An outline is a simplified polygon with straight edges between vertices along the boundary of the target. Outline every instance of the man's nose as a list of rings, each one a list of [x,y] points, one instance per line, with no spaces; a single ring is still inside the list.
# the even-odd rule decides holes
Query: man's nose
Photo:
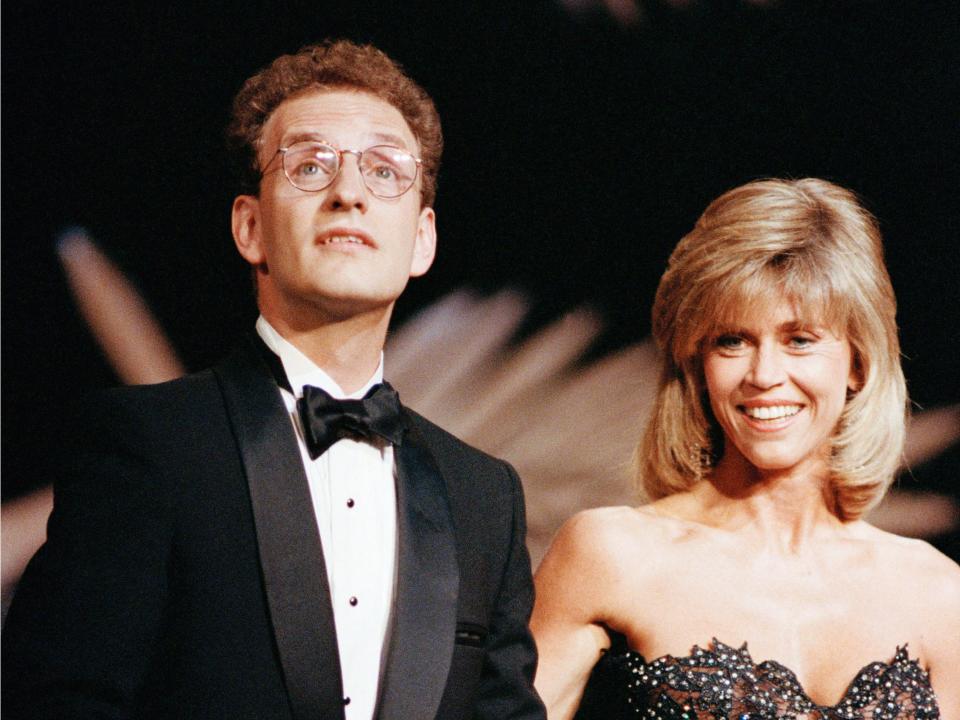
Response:
[[[324,208],[328,210],[345,209],[357,209],[364,213],[368,206],[368,191],[363,181],[357,154],[344,150],[339,171],[331,184],[325,191]]]
[[[774,387],[784,382],[785,374],[782,354],[775,348],[761,344],[755,351],[747,378],[748,382],[756,387],[764,389]]]

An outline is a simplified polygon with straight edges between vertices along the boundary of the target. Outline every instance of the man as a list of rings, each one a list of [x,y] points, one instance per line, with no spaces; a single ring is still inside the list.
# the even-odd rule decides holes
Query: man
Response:
[[[260,313],[256,337],[218,367],[172,383],[114,390],[84,424],[79,448],[64,466],[45,545],[28,568],[8,617],[3,643],[4,711],[7,717],[347,718],[544,718],[542,706],[531,687],[536,654],[526,626],[532,602],[521,487],[512,468],[465,445],[400,404],[382,378],[382,349],[391,312],[409,277],[423,275],[433,262],[436,240],[433,200],[442,142],[439,121],[431,99],[381,51],[343,41],[315,46],[281,58],[246,82],[236,99],[229,135],[243,160],[246,192],[233,201],[232,230],[238,250],[254,269]]]

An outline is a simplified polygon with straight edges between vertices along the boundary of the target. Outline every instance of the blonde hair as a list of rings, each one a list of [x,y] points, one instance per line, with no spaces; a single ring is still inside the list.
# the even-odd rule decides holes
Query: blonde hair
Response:
[[[884,261],[878,224],[851,192],[826,181],[812,178],[799,180],[762,180],[737,187],[714,200],[673,252],[657,290],[652,315],[653,334],[662,355],[662,369],[651,419],[637,451],[639,484],[651,500],[687,489],[710,472],[710,464],[722,454],[723,435],[710,409],[703,378],[701,351],[704,340],[747,314],[785,299],[793,303],[804,320],[821,322],[846,337],[851,346],[858,389],[848,400],[832,439],[829,483],[838,516],[855,520],[880,500],[892,481],[902,458],[907,402],[895,317],[896,301]]]

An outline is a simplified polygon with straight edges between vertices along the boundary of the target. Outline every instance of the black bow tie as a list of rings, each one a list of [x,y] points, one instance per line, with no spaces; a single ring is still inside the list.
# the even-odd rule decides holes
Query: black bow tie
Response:
[[[363,399],[337,400],[321,389],[310,385],[303,386],[303,396],[296,402],[304,431],[305,440],[311,458],[316,459],[338,440],[345,438],[369,439],[376,435],[395,445],[401,444],[404,425],[398,394],[388,383],[382,383],[372,387]]]

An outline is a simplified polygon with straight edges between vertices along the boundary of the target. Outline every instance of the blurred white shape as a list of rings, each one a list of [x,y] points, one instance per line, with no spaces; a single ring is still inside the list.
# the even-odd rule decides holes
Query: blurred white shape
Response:
[[[933,409],[927,409],[912,416],[908,428],[905,446],[905,464],[907,468],[915,467],[937,455],[960,440],[960,404]]]
[[[516,404],[513,418],[502,418],[489,429],[496,431],[493,451],[512,462],[525,480],[528,500],[529,542],[532,556],[538,561],[556,530],[571,515],[582,508],[609,505],[636,505],[639,499],[632,482],[630,461],[647,416],[657,375],[655,354],[649,342],[627,348],[584,367],[570,368],[563,378],[541,393],[537,400]]]
[[[892,490],[867,518],[870,523],[890,532],[909,537],[922,538],[944,534],[957,529],[960,524],[960,507],[955,500],[947,496],[924,492]]]
[[[500,359],[504,348],[517,330],[528,310],[527,302],[519,292],[504,290],[488,298],[478,299],[466,293],[458,293],[430,308],[413,320],[409,331],[403,327],[390,337],[386,351],[390,382],[396,387],[403,401],[444,427],[454,427],[466,403],[473,402],[476,384]],[[393,351],[395,343],[399,346],[396,360]]]
[[[417,392],[419,387],[415,378],[421,373],[425,353],[432,353],[434,348],[445,343],[452,327],[459,325],[480,300],[477,296],[465,289],[450,294],[422,310],[400,327],[389,332],[386,343],[386,351],[389,355],[392,380],[393,385],[404,381],[412,385],[410,392]]]
[[[555,530],[564,519],[581,507],[635,502],[629,479],[628,463],[649,403],[652,378],[656,376],[654,353],[649,343],[637,345],[582,368],[576,364],[602,329],[599,317],[587,309],[574,310],[514,348],[509,343],[526,307],[514,293],[500,293],[485,301],[460,292],[422,313],[389,339],[385,352],[387,374],[404,402],[470,443],[510,461],[525,480],[528,515],[528,540],[534,560],[538,562]],[[462,368],[460,373],[442,370],[437,387],[437,356]],[[410,345],[420,348],[419,359],[409,363],[404,353]],[[414,326],[427,342],[415,343],[410,335]],[[447,313],[454,306],[463,314],[459,317]],[[464,341],[464,326],[470,329],[470,342]],[[401,367],[394,365],[399,355]]]
[[[2,551],[0,574],[2,574],[2,605],[4,613],[16,587],[17,582],[30,559],[46,539],[46,522],[52,508],[53,498],[52,488],[48,486],[21,497],[3,503],[0,512],[0,547]]]
[[[109,362],[121,380],[127,384],[142,384],[162,382],[184,375],[184,369],[168,340],[138,292],[124,275],[99,249],[84,230],[77,228],[64,232],[57,245],[57,251],[78,307]]]
[[[83,229],[73,228],[62,235],[57,244],[57,251],[77,306],[108,361],[124,384],[150,384],[173,379],[184,374],[184,369],[165,334],[136,289],[119,269],[104,255]],[[30,494],[2,504],[2,601],[4,610],[28,561],[46,539],[46,522],[53,505],[52,488],[46,487]]]
[[[475,378],[472,398],[457,421],[454,432],[475,442],[485,444],[485,435],[500,427],[501,417],[517,413],[510,406],[534,400],[556,380],[557,376],[580,358],[601,330],[600,318],[588,310],[578,310],[566,314],[551,325],[523,343],[517,350],[506,352],[502,358],[497,358]]]

